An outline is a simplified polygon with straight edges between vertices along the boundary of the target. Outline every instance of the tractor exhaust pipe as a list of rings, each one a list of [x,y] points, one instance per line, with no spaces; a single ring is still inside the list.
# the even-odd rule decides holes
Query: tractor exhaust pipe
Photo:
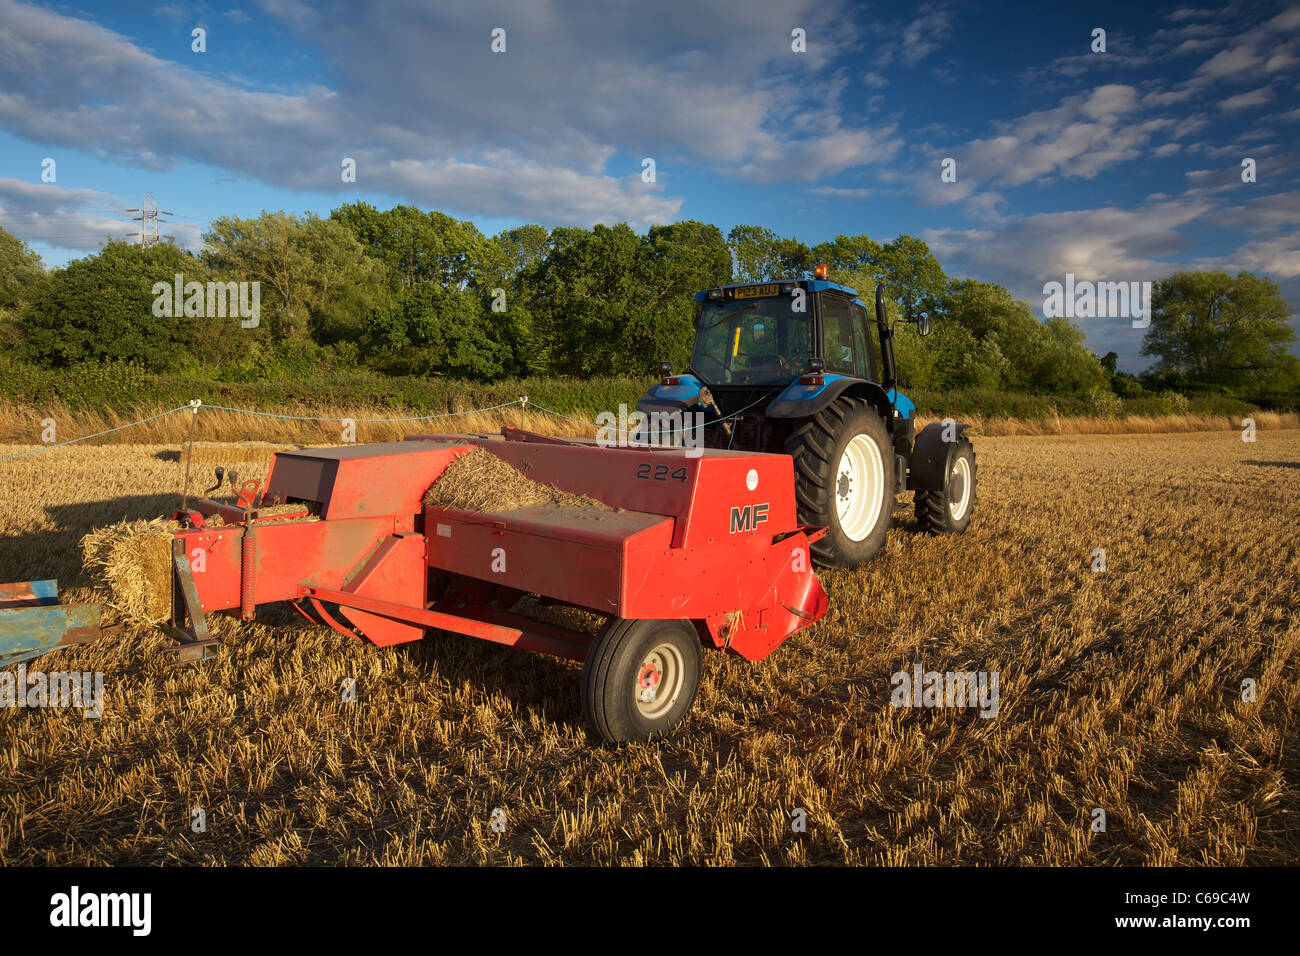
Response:
[[[896,368],[893,344],[893,334],[887,319],[884,297],[884,283],[877,283],[875,298],[875,309],[880,345],[882,365],[883,385],[887,391],[896,387]]]

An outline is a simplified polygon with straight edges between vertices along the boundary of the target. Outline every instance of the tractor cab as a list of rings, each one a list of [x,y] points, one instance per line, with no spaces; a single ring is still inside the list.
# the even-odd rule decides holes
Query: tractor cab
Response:
[[[784,453],[793,422],[815,414],[849,388],[876,403],[891,426],[897,411],[906,424],[910,419],[911,401],[894,390],[889,327],[881,323],[874,336],[868,309],[855,289],[827,280],[821,268],[817,277],[728,285],[696,293],[696,335],[688,372],[674,375],[669,365],[662,366],[663,379],[643,396],[637,408],[645,414],[700,410],[710,421],[697,445]]]
[[[789,280],[779,282],[729,286],[698,293],[697,330],[690,371],[703,383],[714,388],[741,387],[785,387],[795,378],[809,372],[824,370],[870,381],[877,381],[877,358],[868,326],[868,311],[853,289],[823,280]]]

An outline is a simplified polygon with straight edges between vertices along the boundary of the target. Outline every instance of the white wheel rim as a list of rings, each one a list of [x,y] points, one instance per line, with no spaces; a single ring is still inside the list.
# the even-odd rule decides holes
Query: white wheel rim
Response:
[[[662,718],[672,707],[680,695],[685,680],[685,664],[681,653],[675,645],[665,642],[654,647],[644,658],[634,678],[634,693],[638,709],[642,716],[650,720]]]
[[[969,461],[965,456],[959,456],[955,461],[949,480],[948,510],[953,520],[961,520],[965,515],[970,502],[972,489]],[[954,499],[952,492],[956,488],[960,489],[959,495]]]
[[[841,457],[834,481],[834,492],[840,529],[850,540],[861,541],[875,528],[883,504],[884,462],[877,445],[866,434],[857,434],[849,441]]]

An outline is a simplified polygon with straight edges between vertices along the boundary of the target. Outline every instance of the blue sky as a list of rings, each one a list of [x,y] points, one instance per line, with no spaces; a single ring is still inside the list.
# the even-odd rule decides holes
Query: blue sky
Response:
[[[649,2],[323,2],[253,0],[228,6],[199,3],[22,3],[0,0],[0,226],[30,242],[51,266],[63,264],[134,228],[124,211],[150,190],[173,216],[162,232],[195,249],[210,218],[273,209],[323,214],[343,202],[410,203],[474,220],[487,234],[515,224],[657,223],[696,218],[720,226],[754,222],[812,244],[842,234],[925,237],[949,272],[1004,284],[1041,314],[1044,283],[1065,279],[1155,280],[1180,268],[1247,269],[1277,278],[1293,307],[1300,306],[1300,4],[1256,3],[1211,8],[1135,3],[1040,4],[929,2],[910,6],[799,0],[653,0]],[[1118,350],[1124,368],[1139,369],[1141,333],[1123,319],[1081,320],[1094,351]],[[357,160],[357,183],[341,181],[342,157]],[[957,182],[940,181],[943,159],[955,159]],[[642,158],[655,159],[656,182],[641,181]],[[1257,182],[1241,182],[1244,158],[1255,159]],[[192,51],[194,28],[206,30],[206,52]],[[505,29],[505,53],[490,49],[495,28]],[[55,182],[41,181],[44,159],[55,159]],[[1105,30],[1106,52],[1092,52],[1096,29]],[[804,30],[806,52],[792,50],[795,29]]]

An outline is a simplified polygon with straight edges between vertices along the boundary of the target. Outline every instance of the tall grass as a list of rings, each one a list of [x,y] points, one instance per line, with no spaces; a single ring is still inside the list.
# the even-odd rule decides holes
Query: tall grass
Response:
[[[204,407],[193,421],[196,442],[250,442],[332,444],[344,441],[342,419],[355,421],[355,442],[395,441],[407,435],[436,433],[497,432],[505,425],[563,437],[594,437],[594,417],[602,407],[562,410],[563,417],[517,406],[486,412],[463,408],[445,414],[402,406],[309,405],[294,403],[264,409],[280,415],[325,421],[269,417],[244,412]],[[88,444],[171,444],[189,439],[192,415],[187,409],[156,418],[170,407],[159,404],[116,410],[77,409],[56,401],[44,407],[0,402],[0,443],[39,446],[97,434],[146,419],[152,420],[88,440]],[[951,417],[973,425],[977,435],[1111,434],[1241,430],[1242,416],[1188,413],[1161,415],[1062,415],[1054,413],[1048,417],[1020,419],[1010,417],[956,414]],[[1260,411],[1249,414],[1258,429],[1300,428],[1300,414]],[[919,426],[948,416],[919,415]],[[431,414],[446,415],[421,421],[401,421]],[[49,422],[53,423],[53,442],[47,442]]]

